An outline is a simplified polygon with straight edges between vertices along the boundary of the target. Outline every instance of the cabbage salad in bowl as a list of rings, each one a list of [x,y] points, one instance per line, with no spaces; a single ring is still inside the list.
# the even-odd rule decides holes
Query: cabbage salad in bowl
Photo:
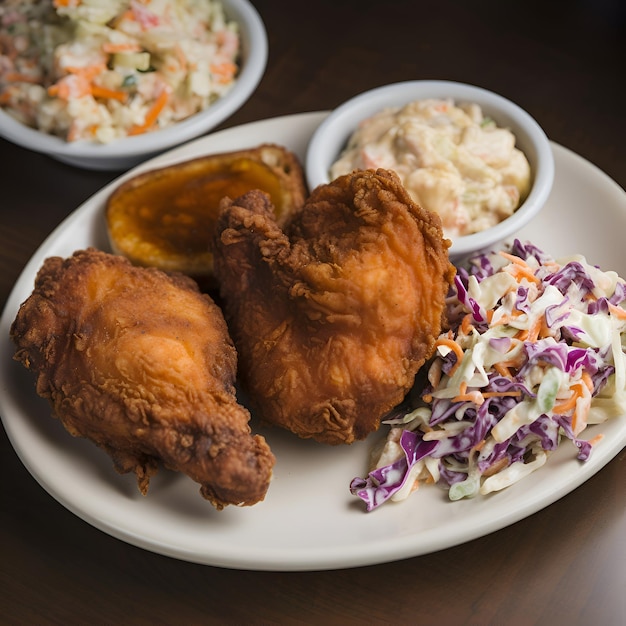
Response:
[[[400,501],[408,497],[421,483],[437,483],[445,487],[451,500],[487,494],[510,486],[545,464],[550,453],[564,440],[574,445],[581,462],[588,459],[601,434],[587,441],[581,436],[586,427],[626,413],[626,281],[612,271],[602,271],[579,256],[556,260],[532,244],[515,240],[509,252],[493,252],[476,256],[457,275],[447,303],[449,330],[437,339],[435,355],[428,366],[427,383],[407,411],[399,410],[384,422],[391,426],[384,446],[367,478],[355,477],[349,486],[352,493],[362,499],[370,511],[388,501]]]

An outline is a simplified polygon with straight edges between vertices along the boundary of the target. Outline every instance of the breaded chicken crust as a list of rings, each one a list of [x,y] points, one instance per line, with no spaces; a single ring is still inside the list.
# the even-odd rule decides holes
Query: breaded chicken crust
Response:
[[[234,385],[238,360],[222,314],[210,297],[200,293],[195,282],[181,275],[169,276],[159,270],[134,267],[121,257],[92,249],[79,251],[69,258],[49,257],[39,270],[32,295],[22,304],[10,332],[16,346],[15,358],[37,375],[36,393],[50,400],[55,414],[72,435],[88,438],[110,455],[118,472],[134,472],[143,495],[160,462],[172,470],[183,472],[201,485],[201,494],[219,510],[229,504],[251,505],[263,499],[268,488],[275,459],[263,437],[251,435],[248,411],[236,401]]]
[[[293,214],[282,229],[277,224],[267,195],[253,191],[235,200],[223,199],[213,244],[215,268],[227,323],[239,354],[239,376],[250,397],[251,405],[264,422],[284,427],[300,436],[331,444],[349,443],[363,438],[378,428],[382,417],[401,402],[413,384],[417,371],[433,353],[434,343],[441,330],[446,296],[455,271],[448,257],[449,241],[444,238],[439,217],[415,204],[392,171],[357,171],[314,189],[302,208]]]

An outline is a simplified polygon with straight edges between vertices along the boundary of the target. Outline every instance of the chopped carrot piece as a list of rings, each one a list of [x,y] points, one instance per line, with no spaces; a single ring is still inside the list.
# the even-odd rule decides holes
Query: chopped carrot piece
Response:
[[[169,94],[167,90],[163,89],[151,107],[146,114],[143,124],[134,127],[129,130],[129,135],[133,135],[140,134],[147,131],[156,121],[159,115],[165,106],[169,98]]]
[[[128,93],[123,91],[113,90],[96,85],[92,85],[90,90],[92,95],[96,97],[107,99],[115,99],[121,102],[127,101],[128,97]]]

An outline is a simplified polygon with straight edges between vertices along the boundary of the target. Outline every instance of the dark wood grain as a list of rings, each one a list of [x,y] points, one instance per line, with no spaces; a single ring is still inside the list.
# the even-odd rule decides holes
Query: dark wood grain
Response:
[[[46,493],[26,471],[3,431],[0,443],[0,624],[276,624],[438,623],[445,624],[622,624],[626,613],[626,453],[622,452],[587,483],[551,506],[503,530],[453,548],[404,561],[342,571],[288,573],[239,571],[197,565],[146,552],[106,535],[73,515]],[[624,187],[626,183],[626,126],[623,69],[626,52],[624,3],[607,0],[499,1],[362,1],[297,3],[259,0],[254,3],[265,21],[271,49],[266,73],[254,96],[222,127],[280,115],[331,108],[363,90],[404,79],[455,79],[492,89],[517,102],[537,118],[550,138],[588,159]],[[3,305],[20,271],[41,242],[66,216],[118,173],[81,171],[0,140],[0,301]]]

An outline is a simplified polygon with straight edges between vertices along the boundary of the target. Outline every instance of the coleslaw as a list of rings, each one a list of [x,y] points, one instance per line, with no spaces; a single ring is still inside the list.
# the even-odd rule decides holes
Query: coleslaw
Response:
[[[240,43],[237,23],[226,18],[221,3],[217,0],[5,0],[0,6],[0,107],[24,124],[71,141],[84,140],[106,143],[118,138],[147,132],[168,126],[206,108],[229,91],[237,78]]]
[[[408,408],[384,421],[391,427],[375,467],[366,478],[353,478],[349,489],[366,503],[368,512],[388,501],[400,501],[408,497],[421,483],[438,483],[446,487],[451,501],[486,494],[508,487],[542,466],[563,440],[569,440],[578,449],[577,458],[586,462],[602,435],[586,440],[580,436],[587,427],[626,414],[626,282],[613,271],[601,271],[579,255],[556,260],[532,244],[515,240],[510,251],[476,256],[466,269],[459,269],[448,302],[450,329],[436,340],[436,352],[428,368],[425,388]]]

